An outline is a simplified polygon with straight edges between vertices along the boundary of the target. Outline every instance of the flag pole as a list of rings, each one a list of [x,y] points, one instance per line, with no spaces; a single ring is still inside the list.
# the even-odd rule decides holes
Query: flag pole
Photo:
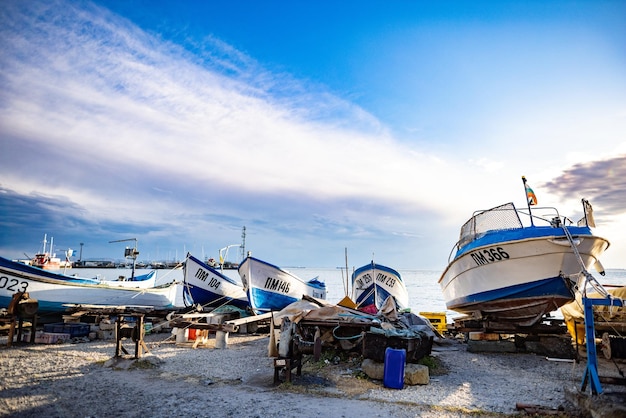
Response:
[[[529,212],[530,222],[531,222],[531,226],[535,226],[534,225],[531,208],[531,203],[528,194],[528,187],[526,183],[527,181],[525,177],[526,176],[522,176],[522,179],[524,187],[524,193],[526,197],[526,201]]]

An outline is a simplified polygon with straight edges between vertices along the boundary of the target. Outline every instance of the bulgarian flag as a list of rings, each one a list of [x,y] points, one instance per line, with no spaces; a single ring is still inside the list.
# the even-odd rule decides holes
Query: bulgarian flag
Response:
[[[531,187],[527,184],[525,177],[522,177],[524,184],[526,192],[528,204],[531,205],[537,205],[537,199],[535,194]]]

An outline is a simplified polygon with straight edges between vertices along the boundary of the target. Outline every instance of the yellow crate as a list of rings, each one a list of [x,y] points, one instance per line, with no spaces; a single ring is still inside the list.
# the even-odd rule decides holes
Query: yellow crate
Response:
[[[431,323],[439,332],[443,332],[447,331],[446,312],[421,312],[418,314],[428,319]]]

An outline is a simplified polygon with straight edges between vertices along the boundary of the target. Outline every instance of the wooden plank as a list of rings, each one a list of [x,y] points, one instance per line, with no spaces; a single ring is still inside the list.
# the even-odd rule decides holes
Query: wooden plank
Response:
[[[226,324],[237,326],[270,319],[272,316],[272,312],[269,312],[264,314],[245,317],[240,318],[232,320],[225,321],[225,325]]]
[[[170,324],[174,327],[181,328],[191,328],[201,330],[219,331],[230,332],[237,332],[238,327],[233,325],[224,323],[220,324],[211,324],[202,322],[188,321],[184,321],[180,320],[178,321],[174,321]]]
[[[594,321],[594,324],[596,331],[601,331],[626,332],[626,322],[614,322],[608,321],[606,322],[602,321]]]
[[[170,324],[174,327],[181,328],[190,328],[204,330],[213,330],[215,331],[221,329],[221,324],[212,324],[190,321],[174,321]]]
[[[174,318],[201,318],[214,317],[223,315],[224,314],[206,313],[191,313],[189,314],[180,314],[174,315]]]

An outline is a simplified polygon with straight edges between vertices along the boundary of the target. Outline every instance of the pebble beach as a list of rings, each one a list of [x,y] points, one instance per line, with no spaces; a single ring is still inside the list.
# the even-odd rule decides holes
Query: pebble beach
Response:
[[[517,353],[473,353],[468,351],[466,342],[453,338],[437,339],[431,355],[440,369],[431,371],[428,385],[404,386],[403,390],[385,388],[382,382],[365,378],[356,361],[305,361],[301,376],[293,376],[291,382],[274,382],[273,358],[268,356],[269,334],[231,334],[226,348],[215,348],[214,339],[195,349],[188,344],[177,344],[167,332],[146,335],[146,343],[150,351],[140,359],[115,357],[115,341],[103,340],[57,344],[16,344],[7,348],[6,337],[0,338],[0,416],[39,417],[175,417],[304,417],[447,417],[528,415],[519,405],[535,405],[542,414],[566,416],[590,416],[571,400],[580,386],[587,362],[560,361],[533,354]],[[601,374],[615,373],[607,362],[601,362]],[[626,397],[623,386],[616,388],[621,395]]]

